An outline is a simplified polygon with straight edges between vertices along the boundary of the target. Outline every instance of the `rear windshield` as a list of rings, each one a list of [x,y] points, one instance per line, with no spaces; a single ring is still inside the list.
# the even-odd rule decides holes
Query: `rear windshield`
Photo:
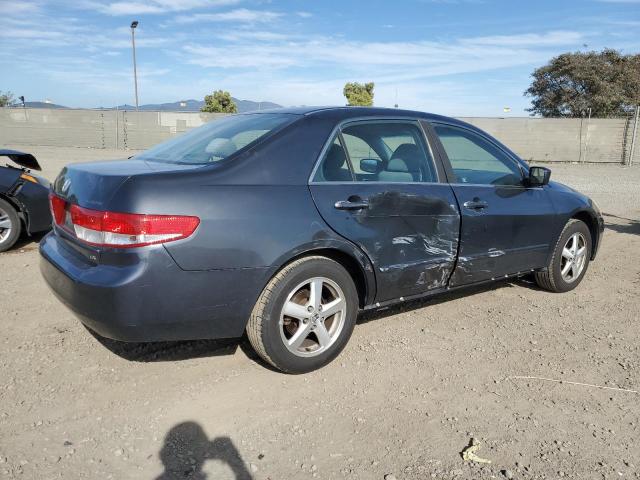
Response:
[[[232,115],[206,124],[180,136],[160,144],[136,156],[135,158],[160,162],[183,164],[209,164],[221,161],[247,146],[254,143],[269,133],[295,120],[298,116],[290,114],[268,114],[250,114]]]

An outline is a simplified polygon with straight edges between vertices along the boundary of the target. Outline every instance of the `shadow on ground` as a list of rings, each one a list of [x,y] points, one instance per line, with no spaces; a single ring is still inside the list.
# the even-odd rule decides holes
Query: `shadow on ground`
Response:
[[[252,476],[248,470],[237,449],[229,437],[218,437],[210,441],[202,428],[197,422],[187,421],[174,426],[166,435],[163,446],[159,454],[165,471],[155,480],[176,480],[180,479],[203,480],[215,480],[202,471],[204,463],[209,460],[219,461],[230,468],[234,475],[236,480],[252,480]]]
[[[197,358],[233,355],[242,339],[207,340],[177,341],[140,343],[121,342],[103,337],[96,333],[89,330],[99,343],[116,355],[129,361],[146,362],[167,362],[185,360]]]
[[[610,230],[620,233],[632,234],[636,235],[640,235],[640,222],[639,220],[622,217],[610,214],[604,213],[603,216],[614,218],[622,221],[627,223],[615,223],[605,222],[605,227]]]
[[[48,232],[39,232],[30,236],[23,233],[19,238],[12,248],[2,254],[14,254],[25,253],[25,251],[29,251],[37,249],[39,244],[42,239]]]

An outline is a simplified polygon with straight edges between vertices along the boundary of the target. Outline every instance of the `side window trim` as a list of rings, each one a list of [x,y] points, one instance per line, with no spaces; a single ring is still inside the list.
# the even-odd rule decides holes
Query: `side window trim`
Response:
[[[452,182],[451,179],[457,179],[450,160],[443,146],[435,129],[436,126],[440,125],[465,131],[480,138],[490,144],[503,154],[510,162],[517,167],[523,181],[526,177],[526,173],[521,163],[494,141],[485,135],[469,128],[459,125],[442,121],[430,121],[429,124],[433,131],[434,140],[437,141],[439,153],[442,157],[447,172],[447,176],[450,184],[455,185],[466,185],[481,186],[496,187],[496,185],[463,183]],[[523,185],[501,185],[502,188],[520,188],[524,187],[524,182]]]
[[[413,124],[418,128],[422,135],[422,139],[428,150],[427,154],[430,156],[430,166],[436,178],[434,182],[395,182],[398,184],[418,184],[423,185],[447,183],[447,179],[441,170],[437,159],[440,155],[432,145],[432,139],[425,129],[423,123],[425,120],[421,118],[407,117],[360,117],[342,120],[333,128],[316,161],[307,182],[309,185],[322,184],[361,183],[356,180],[350,155],[346,148],[342,134],[342,129],[349,125],[363,123],[406,123]],[[341,145],[345,152],[350,173],[353,179],[348,182],[337,182],[315,181],[314,178],[330,147],[334,142],[337,136]],[[389,183],[387,182],[374,181],[365,183],[372,184]]]
[[[355,175],[353,166],[350,155],[343,137],[342,130],[343,129],[339,129],[337,133],[335,138],[337,138],[345,154],[347,166],[351,176],[351,183],[355,183],[357,181]],[[325,160],[323,156],[321,162]],[[333,183],[338,183],[336,182],[330,182]]]
[[[422,128],[424,135],[428,142],[432,150],[433,160],[436,165],[436,170],[439,182],[440,183],[451,183],[451,179],[455,178],[454,174],[447,156],[441,143],[431,123],[425,119],[421,119],[419,122]]]

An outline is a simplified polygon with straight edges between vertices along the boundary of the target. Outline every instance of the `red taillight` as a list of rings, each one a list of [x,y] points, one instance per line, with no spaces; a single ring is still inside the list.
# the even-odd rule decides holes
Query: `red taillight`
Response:
[[[87,243],[98,246],[107,246],[117,248],[129,248],[169,242],[189,237],[196,229],[200,223],[199,217],[171,215],[150,215],[100,211],[84,208],[77,205],[70,205],[68,209],[71,224],[65,224],[66,208],[66,201],[54,195],[51,197],[52,209],[57,224],[69,231],[72,229],[77,238]],[[62,202],[61,208],[58,202]]]
[[[64,223],[65,215],[65,201],[61,198],[51,193],[49,194],[50,206],[51,212],[55,223],[58,225],[62,225]]]

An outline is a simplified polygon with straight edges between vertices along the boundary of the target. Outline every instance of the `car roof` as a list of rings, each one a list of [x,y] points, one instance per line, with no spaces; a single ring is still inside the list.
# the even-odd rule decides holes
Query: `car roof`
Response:
[[[246,113],[279,113],[301,115],[315,117],[330,118],[338,121],[347,120],[352,118],[373,117],[397,117],[420,118],[433,121],[439,121],[466,126],[472,126],[464,122],[454,118],[435,114],[417,111],[394,108],[371,107],[349,106],[302,106],[298,107],[289,107],[279,108],[250,112]]]

